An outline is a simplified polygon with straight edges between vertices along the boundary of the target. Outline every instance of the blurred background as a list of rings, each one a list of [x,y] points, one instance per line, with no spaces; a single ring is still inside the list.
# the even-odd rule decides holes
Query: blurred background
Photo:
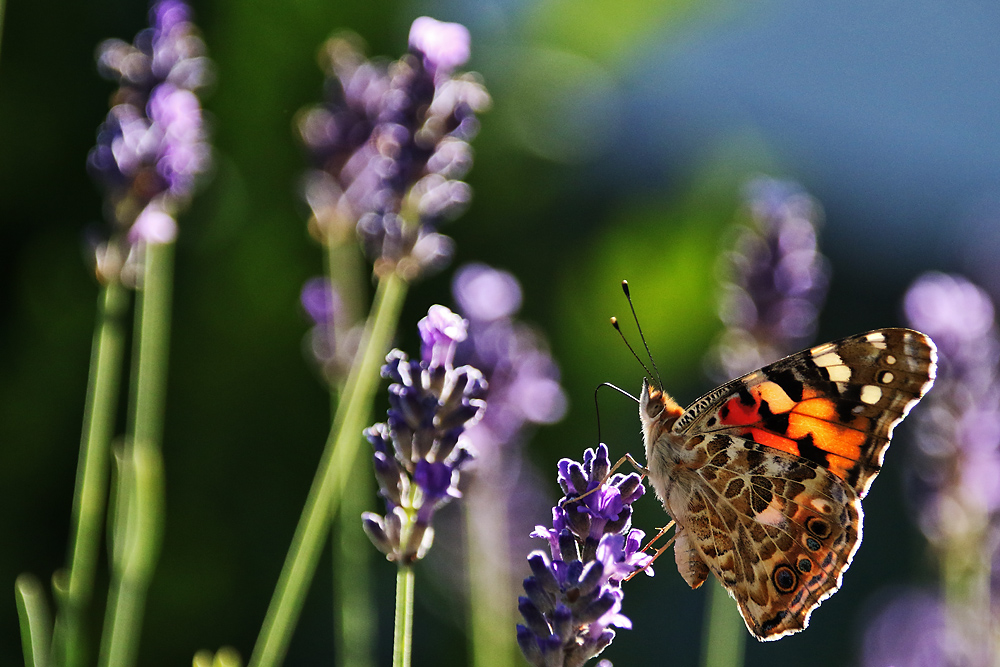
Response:
[[[594,387],[607,380],[635,393],[644,375],[607,322],[628,312],[618,284],[626,277],[667,389],[684,405],[711,388],[703,361],[718,331],[718,258],[737,214],[746,180],[761,173],[798,181],[824,208],[819,247],[829,258],[832,279],[816,342],[902,322],[901,295],[915,276],[930,269],[961,271],[1000,297],[1000,69],[1000,4],[983,0],[810,3],[803,1],[573,0],[351,1],[206,0],[191,3],[216,67],[217,84],[205,97],[216,153],[215,171],[180,222],[165,445],[168,512],[164,548],[148,600],[141,665],[187,665],[196,649],[233,645],[248,658],[328,431],[329,397],[303,350],[309,324],[298,301],[303,282],[322,271],[321,251],[306,231],[308,209],[297,194],[305,160],[292,128],[296,111],[320,100],[323,75],[315,60],[319,45],[335,30],[352,29],[366,40],[369,53],[397,57],[405,50],[409,25],[420,14],[466,24],[472,33],[472,69],[482,74],[495,102],[475,143],[474,202],[464,216],[443,230],[457,241],[455,264],[411,289],[397,344],[416,353],[416,322],[433,302],[449,303],[452,271],[466,261],[482,261],[516,274],[525,292],[521,316],[547,333],[571,405],[563,422],[537,430],[526,451],[555,499],[555,462],[596,444]],[[0,499],[0,583],[28,570],[46,581],[64,562],[97,291],[84,239],[101,221],[101,199],[83,167],[113,86],[96,75],[94,48],[108,36],[129,40],[148,23],[143,1],[97,0],[92,2],[8,3],[0,54]],[[865,539],[840,593],[823,604],[806,632],[770,645],[747,641],[746,664],[858,664],[865,625],[893,589],[934,581],[937,574],[908,502],[905,475],[910,433],[902,428],[866,505]],[[634,622],[603,655],[618,664],[697,665],[706,591],[689,591],[667,557],[652,578],[627,583],[624,611]],[[464,611],[430,563],[418,581],[414,664],[465,664]],[[332,660],[329,555],[320,568],[286,665],[326,664]],[[610,392],[601,399],[602,436],[614,457],[642,453],[635,404]],[[372,550],[380,615],[380,664],[388,662],[395,570]],[[12,596],[0,608],[0,664],[22,660]],[[665,521],[651,493],[637,504],[635,524],[651,532]],[[544,505],[525,519],[525,531],[551,518]]]

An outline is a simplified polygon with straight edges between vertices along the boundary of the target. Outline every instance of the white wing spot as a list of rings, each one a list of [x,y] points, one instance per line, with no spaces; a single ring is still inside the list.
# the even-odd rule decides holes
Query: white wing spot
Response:
[[[830,380],[834,382],[848,382],[851,377],[851,369],[845,365],[836,365],[826,367]]]
[[[867,404],[872,405],[876,404],[882,397],[882,391],[880,387],[873,385],[865,385],[862,389],[860,395],[861,401]]]
[[[885,384],[891,383],[893,381],[894,377],[893,373],[889,371],[884,371],[878,376],[879,381]]]
[[[756,514],[754,518],[758,523],[778,527],[783,527],[787,524],[787,520],[782,510],[781,505],[777,503],[775,497],[763,511]]]
[[[835,352],[825,352],[821,354],[817,354],[815,350],[813,353],[813,361],[817,366],[826,367],[841,365],[843,364],[842,358]]]
[[[832,507],[829,502],[824,499],[820,498],[814,498],[810,500],[810,502],[814,509],[820,513],[826,515],[832,513]]]
[[[836,349],[836,346],[832,343],[827,343],[813,348],[812,347],[811,352],[814,357],[818,357],[823,355]]]
[[[896,357],[890,354],[891,355],[886,355],[884,359],[885,359],[886,364],[891,365],[895,364],[897,360]]]

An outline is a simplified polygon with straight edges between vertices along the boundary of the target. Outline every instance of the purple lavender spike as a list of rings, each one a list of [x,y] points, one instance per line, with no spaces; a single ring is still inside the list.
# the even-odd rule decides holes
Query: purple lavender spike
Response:
[[[324,242],[341,244],[356,233],[378,274],[395,271],[410,279],[444,267],[452,255],[452,242],[437,231],[442,224],[460,214],[471,200],[471,188],[460,180],[472,165],[470,142],[479,126],[474,116],[489,107],[489,95],[475,77],[454,75],[454,70],[469,58],[469,33],[464,27],[423,17],[414,22],[410,37],[411,52],[392,64],[364,59],[357,39],[343,36],[329,40],[325,47],[328,77],[326,102],[299,113],[299,133],[315,166],[306,179],[305,198],[313,209],[317,234]]]
[[[412,362],[402,351],[392,350],[381,373],[392,380],[387,423],[373,425],[365,434],[375,449],[374,463],[381,496],[386,499],[389,512],[385,518],[366,512],[362,520],[374,545],[392,561],[407,564],[423,557],[431,543],[433,532],[429,530],[436,510],[461,494],[458,490],[459,473],[472,457],[464,430],[478,421],[485,409],[486,384],[478,370],[469,366],[453,367],[454,342],[465,337],[465,322],[443,306],[433,306],[428,315],[418,324],[426,359]],[[402,528],[394,533],[376,528],[389,523],[391,516],[398,516]],[[409,521],[409,530],[402,529]]]
[[[112,239],[98,250],[98,272],[107,279],[115,279],[121,269],[120,255],[128,254],[128,248],[110,248],[115,244],[140,242],[161,243],[172,241],[177,232],[173,219],[190,202],[198,177],[210,168],[211,154],[197,91],[211,80],[211,66],[205,55],[205,46],[192,22],[188,6],[179,0],[162,0],[150,9],[151,27],[138,33],[132,45],[116,39],[105,41],[98,49],[97,60],[100,74],[120,84],[112,97],[112,107],[98,131],[97,143],[88,156],[87,168],[104,191],[108,220],[116,227]]]
[[[615,637],[612,627],[631,628],[631,621],[621,613],[623,594],[619,584],[629,575],[643,569],[651,576],[651,558],[640,549],[644,531],[631,528],[628,518],[615,526],[608,518],[632,512],[629,504],[642,495],[643,486],[637,475],[617,475],[607,480],[607,447],[602,444],[597,449],[585,451],[583,465],[567,459],[560,461],[558,476],[561,485],[567,492],[554,509],[554,528],[537,527],[532,536],[548,539],[551,559],[542,551],[531,552],[529,563],[533,574],[523,581],[527,597],[521,598],[519,607],[526,624],[517,626],[518,642],[527,661],[537,667],[581,665],[600,653]],[[575,514],[585,514],[590,520],[585,531],[574,530],[574,523],[562,519]],[[595,490],[589,496],[580,500],[578,491]]]

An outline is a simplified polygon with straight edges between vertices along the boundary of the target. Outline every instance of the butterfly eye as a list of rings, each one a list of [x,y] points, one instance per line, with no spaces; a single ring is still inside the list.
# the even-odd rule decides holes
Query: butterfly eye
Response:
[[[777,590],[782,593],[789,593],[795,589],[797,582],[797,577],[793,569],[785,563],[775,568],[772,579]]]
[[[806,528],[810,533],[820,539],[823,539],[829,536],[831,532],[831,525],[826,521],[818,517],[810,517],[806,522]]]

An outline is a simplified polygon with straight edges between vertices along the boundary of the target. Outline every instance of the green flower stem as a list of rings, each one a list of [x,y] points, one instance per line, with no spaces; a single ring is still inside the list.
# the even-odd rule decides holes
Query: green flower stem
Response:
[[[370,462],[364,457],[356,457],[350,477],[354,480],[355,492],[343,496],[338,512],[335,499],[331,514],[336,517],[333,532],[333,589],[335,665],[342,667],[373,667],[377,615],[371,587],[370,571],[372,551],[359,519],[362,512],[369,509],[370,498],[374,498],[374,480],[370,472]],[[367,297],[367,265],[356,239],[355,224],[348,225],[348,234],[343,234],[342,225],[327,221],[326,273],[331,283],[337,290],[341,305],[334,320],[334,341],[346,341],[351,329],[361,319],[362,303]],[[336,407],[344,389],[343,383],[331,383],[332,414],[336,415]],[[372,420],[366,416],[365,424]]]
[[[143,285],[140,294],[141,304],[139,330],[139,352],[136,367],[132,441],[145,443],[159,448],[162,436],[165,401],[173,274],[173,243],[154,243],[146,246]]]
[[[49,650],[51,639],[52,621],[43,587],[33,575],[21,574],[15,582],[16,604],[19,618],[25,667],[49,667]]]
[[[517,592],[512,584],[510,571],[504,557],[507,552],[505,543],[496,544],[495,535],[508,535],[507,503],[502,499],[504,492],[483,475],[476,476],[465,495],[463,506],[466,538],[466,564],[469,570],[470,608],[468,625],[470,633],[470,665],[477,667],[513,667],[518,664],[515,634],[509,629],[516,625],[512,607],[497,601],[517,600]],[[485,535],[484,525],[489,527],[489,535]]]
[[[368,266],[360,249],[352,226],[349,242],[338,241],[334,238],[328,238],[325,257],[326,273],[332,285],[337,288],[341,309],[334,321],[336,340],[341,340],[363,316],[364,303],[367,299],[370,282],[368,278]]]
[[[138,302],[138,342],[133,371],[133,408],[128,440],[119,460],[117,493],[115,499],[113,535],[112,578],[99,663],[108,667],[130,667],[135,664],[147,592],[159,552],[163,520],[163,474],[160,450],[165,400],[173,267],[173,245],[153,243],[145,247],[143,282]]]
[[[281,663],[285,655],[330,527],[331,518],[338,507],[362,442],[362,434],[380,379],[379,370],[396,327],[407,289],[407,283],[394,273],[380,279],[372,309],[334,419],[333,425],[261,630],[248,667],[272,667]]]
[[[949,635],[958,647],[966,647],[963,657],[970,665],[982,661],[988,656],[992,656],[994,665],[998,664],[997,643],[998,639],[995,615],[991,611],[990,579],[991,575],[991,550],[986,532],[980,529],[972,529],[963,534],[951,536],[941,546],[941,576],[946,608],[946,623]],[[989,526],[989,517],[983,513],[978,516],[970,512],[974,518],[969,522],[974,525]]]
[[[113,436],[126,334],[124,320],[129,301],[128,291],[116,280],[104,286],[100,297],[99,314],[93,343],[83,431],[73,507],[73,524],[70,544],[68,580],[57,623],[55,654],[59,663],[71,667],[83,664],[82,643],[82,618],[91,600],[100,547],[110,464],[110,444]]]
[[[360,518],[362,512],[369,509],[376,492],[370,457],[357,456],[353,465],[351,493],[344,494],[339,509],[334,535],[334,607],[337,611],[335,620],[334,637],[337,655],[335,664],[341,667],[374,667],[375,663],[373,647],[376,636],[376,607],[371,588],[372,551],[370,541],[364,532]]]
[[[740,667],[743,663],[743,658],[745,643],[745,625],[732,599],[722,586],[713,577],[710,586],[710,597],[707,609],[707,625],[702,654],[702,667]]]
[[[414,591],[415,578],[412,565],[402,565],[398,568],[397,578],[395,620],[393,654],[392,667],[410,667],[411,660],[413,613]]]

